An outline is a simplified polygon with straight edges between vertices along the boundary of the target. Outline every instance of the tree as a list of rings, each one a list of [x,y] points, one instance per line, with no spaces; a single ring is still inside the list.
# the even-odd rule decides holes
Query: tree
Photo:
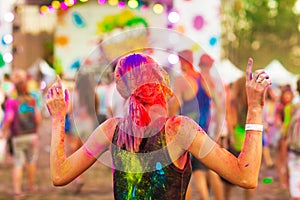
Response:
[[[255,61],[255,66],[261,68],[267,65],[271,60],[276,59],[280,60],[289,71],[296,73],[300,73],[300,15],[293,12],[295,4],[297,0],[230,0],[232,1],[223,0],[222,5],[222,23],[223,27],[222,38],[223,38],[222,42],[224,51],[223,56],[228,58],[234,63],[242,69],[245,70],[247,59],[251,55]]]

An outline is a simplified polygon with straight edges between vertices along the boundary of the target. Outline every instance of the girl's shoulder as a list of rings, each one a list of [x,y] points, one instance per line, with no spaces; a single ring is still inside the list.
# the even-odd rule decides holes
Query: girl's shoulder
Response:
[[[177,115],[167,119],[165,127],[166,133],[166,134],[170,136],[174,136],[178,134],[185,135],[191,134],[191,133],[200,129],[202,128],[195,122],[195,121],[190,118],[186,116],[181,115]]]

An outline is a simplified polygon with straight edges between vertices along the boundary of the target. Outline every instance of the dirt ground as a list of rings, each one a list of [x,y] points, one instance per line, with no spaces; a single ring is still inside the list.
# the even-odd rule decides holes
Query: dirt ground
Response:
[[[40,139],[40,154],[38,162],[37,178],[38,190],[32,193],[28,193],[22,197],[14,197],[12,194],[12,183],[11,174],[12,162],[8,156],[5,163],[0,164],[0,200],[12,200],[16,199],[35,200],[80,200],[84,199],[93,200],[113,200],[112,187],[112,180],[111,169],[104,166],[100,163],[97,163],[84,173],[84,184],[81,193],[77,194],[74,194],[74,183],[64,187],[55,187],[51,184],[49,165],[49,154],[50,136],[51,126],[49,118],[44,118],[39,131]],[[285,200],[289,199],[289,195],[288,191],[280,189],[275,169],[266,169],[263,164],[259,178],[259,184],[254,193],[253,200]],[[235,187],[232,192],[232,200],[238,200],[243,199],[243,191],[240,187]],[[193,189],[193,195],[192,200],[198,200],[199,198]],[[266,177],[271,177],[273,180],[266,183]],[[26,188],[26,175],[25,173],[24,181],[24,185]]]

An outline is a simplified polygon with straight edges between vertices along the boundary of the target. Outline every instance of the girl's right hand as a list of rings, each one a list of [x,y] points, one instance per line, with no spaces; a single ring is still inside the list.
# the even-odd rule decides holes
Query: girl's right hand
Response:
[[[52,117],[65,117],[66,114],[68,110],[69,98],[69,91],[65,89],[63,92],[61,80],[57,75],[56,82],[52,84],[48,90],[46,102],[47,107],[49,112]]]

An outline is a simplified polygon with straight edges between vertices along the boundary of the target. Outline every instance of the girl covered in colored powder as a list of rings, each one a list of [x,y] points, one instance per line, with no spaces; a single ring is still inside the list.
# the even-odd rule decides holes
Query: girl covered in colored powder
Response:
[[[169,78],[166,72],[148,55],[137,53],[132,53],[120,59],[115,70],[115,74],[117,90],[127,101],[128,111],[124,117],[108,119],[96,128],[83,146],[70,156],[66,157],[64,146],[64,121],[69,101],[68,91],[63,91],[59,78],[49,89],[47,97],[47,105],[52,117],[52,136],[50,161],[52,178],[54,186],[60,186],[68,184],[92,165],[106,152],[110,151],[113,168],[114,198],[119,199],[185,199],[186,189],[190,180],[191,170],[189,154],[190,153],[210,168],[229,181],[242,187],[249,188],[256,188],[261,159],[262,143],[262,112],[265,90],[271,83],[267,74],[261,70],[257,70],[252,75],[252,58],[248,62],[246,87],[248,98],[248,112],[246,121],[247,125],[245,144],[238,158],[233,155],[210,139],[198,124],[188,117],[182,116],[167,117],[167,102],[173,94],[170,88]]]

